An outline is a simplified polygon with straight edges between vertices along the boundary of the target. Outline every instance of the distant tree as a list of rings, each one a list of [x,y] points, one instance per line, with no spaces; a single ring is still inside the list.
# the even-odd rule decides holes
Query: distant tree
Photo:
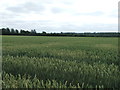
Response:
[[[42,34],[46,34],[46,32],[44,31],[42,31]]]
[[[68,33],[70,32],[64,33],[66,32],[57,33],[53,32],[55,33],[47,33],[44,31],[41,32],[43,33],[37,33],[35,29],[30,31],[20,30],[20,33],[16,28],[16,30],[12,28],[13,29],[5,28],[1,28],[0,31],[0,36],[1,34],[4,35],[19,35],[17,34],[22,35],[27,35],[42,36],[67,36],[82,37],[120,37],[120,33],[118,32],[97,32],[99,33],[95,32],[91,33],[92,32],[82,33],[76,33],[72,32]]]
[[[24,30],[20,30],[20,33],[21,35],[25,35],[25,31]]]
[[[17,35],[19,33],[20,32],[16,29],[15,31]]]
[[[31,30],[31,35],[36,35],[36,30],[34,29],[35,30]]]
[[[34,30],[31,30],[31,33],[34,33]]]
[[[46,34],[46,32],[44,31],[42,31],[41,35],[45,36]]]
[[[0,29],[0,35],[2,35],[2,29]]]
[[[6,34],[9,35],[10,33],[10,29],[8,28],[6,28]]]
[[[11,32],[11,34],[15,34],[15,31],[12,27]]]
[[[6,33],[6,29],[4,28],[0,29],[2,30],[2,35],[5,35]]]
[[[23,35],[31,35],[31,32],[23,30],[20,30],[20,34]]]
[[[22,30],[20,30],[20,34],[22,34]]]
[[[36,30],[34,28],[33,32],[36,33]]]
[[[20,32],[21,35],[24,35],[24,33],[25,35],[24,30],[21,29]]]

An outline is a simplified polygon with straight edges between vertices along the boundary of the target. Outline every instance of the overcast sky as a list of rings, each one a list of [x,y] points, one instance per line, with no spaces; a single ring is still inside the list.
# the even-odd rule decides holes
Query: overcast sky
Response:
[[[0,28],[6,27],[18,29],[23,29],[27,30],[36,29],[37,32],[43,32],[41,31],[52,32],[117,32],[118,30],[118,1],[120,0],[0,0]]]

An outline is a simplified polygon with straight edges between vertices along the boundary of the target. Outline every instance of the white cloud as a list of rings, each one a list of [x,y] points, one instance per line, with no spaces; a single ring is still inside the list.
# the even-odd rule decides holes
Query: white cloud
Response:
[[[0,7],[0,17],[1,21],[0,23],[0,27],[8,27],[12,28],[14,27],[19,29],[21,28],[30,29],[34,29],[34,28],[41,31],[42,29],[46,29],[44,30],[51,32],[57,31],[55,32],[68,31],[83,32],[87,30],[89,31],[89,28],[91,28],[91,32],[96,30],[96,32],[105,31],[117,31],[118,17],[118,1],[120,0],[43,0],[19,0],[1,0]],[[99,26],[100,24],[100,28]]]

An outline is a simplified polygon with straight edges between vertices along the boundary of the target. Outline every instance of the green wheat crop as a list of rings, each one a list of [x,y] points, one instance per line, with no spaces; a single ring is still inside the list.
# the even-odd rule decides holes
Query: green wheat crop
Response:
[[[2,83],[3,88],[120,88],[120,64],[118,52],[118,38],[96,37],[55,37],[27,36],[3,36],[2,51],[3,56],[2,65],[3,72],[2,75],[3,78]]]

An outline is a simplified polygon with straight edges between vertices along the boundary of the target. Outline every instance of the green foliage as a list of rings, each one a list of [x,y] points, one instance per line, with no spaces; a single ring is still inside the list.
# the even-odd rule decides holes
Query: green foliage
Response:
[[[3,62],[2,60],[3,68],[3,88],[120,88],[120,63],[118,59],[118,38],[87,38],[65,37],[40,37],[12,36],[3,36]]]

